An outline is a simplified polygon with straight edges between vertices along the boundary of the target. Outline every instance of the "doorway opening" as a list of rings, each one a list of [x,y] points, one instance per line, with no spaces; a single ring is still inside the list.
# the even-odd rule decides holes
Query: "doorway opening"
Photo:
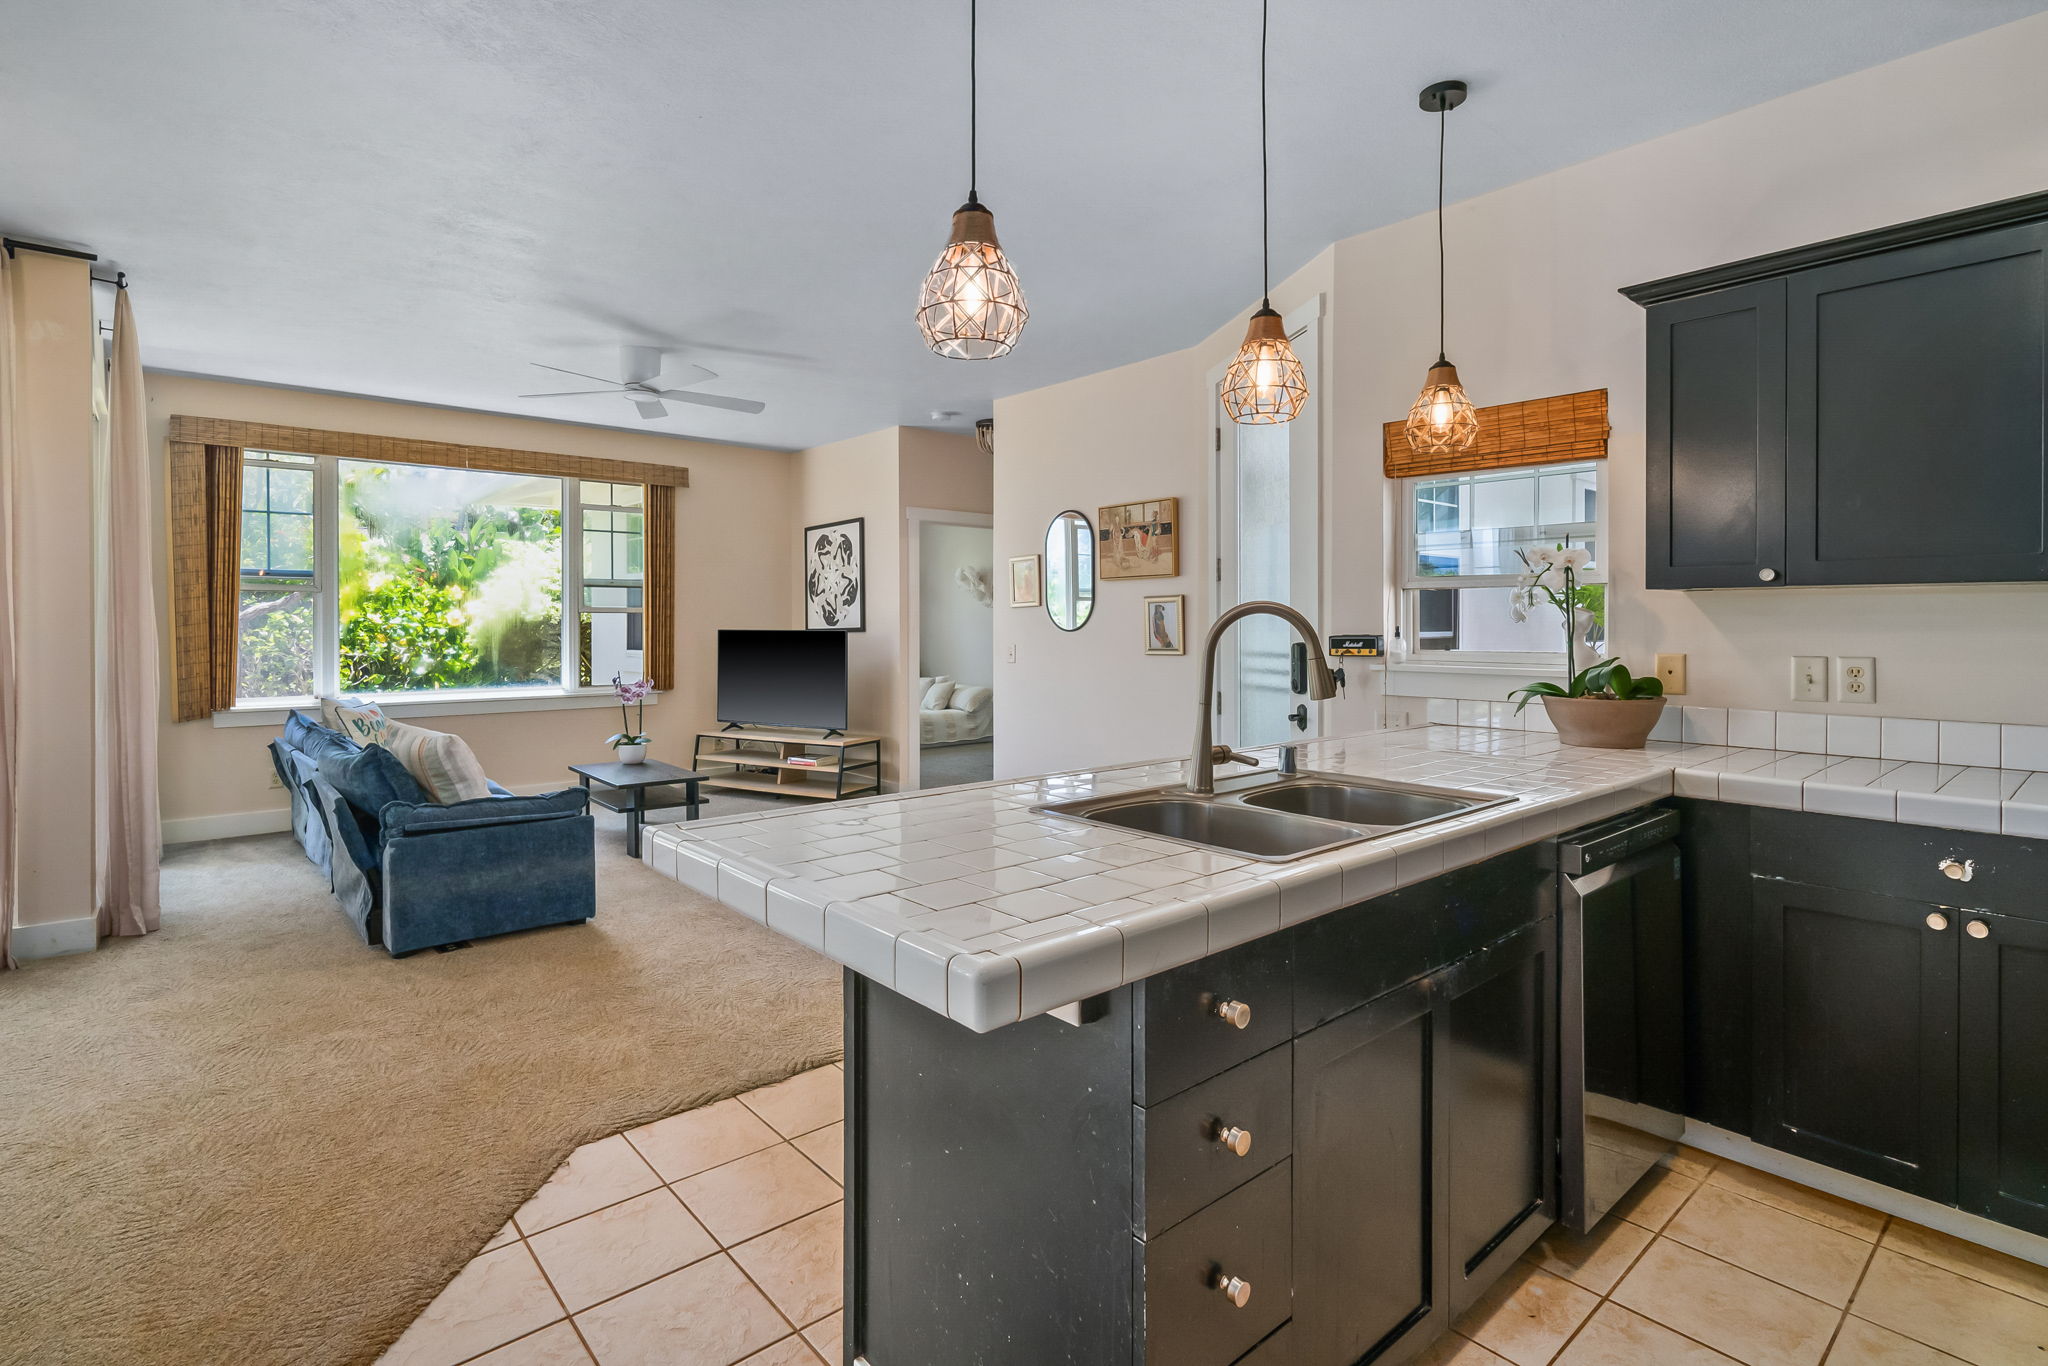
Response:
[[[920,510],[913,510],[909,539],[913,548],[910,581],[914,595],[910,644],[916,667],[910,703],[916,758],[905,763],[904,787],[931,788],[987,781],[993,778],[993,738],[995,721],[993,617],[996,589],[991,518],[985,514]]]

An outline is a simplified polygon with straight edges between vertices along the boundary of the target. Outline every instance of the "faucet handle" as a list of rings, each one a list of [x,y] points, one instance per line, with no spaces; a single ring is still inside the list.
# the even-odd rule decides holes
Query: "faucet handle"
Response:
[[[1252,757],[1235,751],[1225,745],[1218,744],[1211,747],[1210,755],[1212,764],[1231,763],[1240,764],[1255,768],[1259,766],[1259,761]]]
[[[1286,776],[1294,776],[1299,773],[1300,744],[1284,744],[1280,746],[1277,767],[1280,774]]]

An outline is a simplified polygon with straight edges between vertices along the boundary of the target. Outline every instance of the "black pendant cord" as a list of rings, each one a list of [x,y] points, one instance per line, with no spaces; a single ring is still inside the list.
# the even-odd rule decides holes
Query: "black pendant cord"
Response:
[[[1260,80],[1261,134],[1262,240],[1262,309],[1270,310],[1270,186],[1268,130],[1267,56],[1270,0],[1261,0]]]
[[[1447,126],[1448,102],[1439,109],[1439,158],[1436,215],[1439,258],[1439,365],[1446,364],[1445,337],[1445,279],[1446,275],[1444,221],[1445,171],[1445,131]]]
[[[978,204],[978,0],[970,0],[970,187],[968,202]]]

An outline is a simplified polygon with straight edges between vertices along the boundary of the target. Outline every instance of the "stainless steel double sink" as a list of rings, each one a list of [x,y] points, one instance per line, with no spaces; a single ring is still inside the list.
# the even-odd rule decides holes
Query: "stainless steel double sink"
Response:
[[[1513,796],[1384,781],[1313,771],[1295,773],[1255,772],[1217,781],[1215,795],[1199,795],[1168,787],[1035,806],[1033,810],[1265,862],[1285,862],[1330,849],[1377,838],[1517,800]]]

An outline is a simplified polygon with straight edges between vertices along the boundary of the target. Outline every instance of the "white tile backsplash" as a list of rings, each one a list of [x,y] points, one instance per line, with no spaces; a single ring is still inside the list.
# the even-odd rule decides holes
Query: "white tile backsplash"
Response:
[[[1684,706],[1680,739],[1691,743],[1728,744],[1729,713],[1727,708]]]
[[[1995,767],[2000,763],[2001,729],[1997,724],[1944,721],[1940,723],[1940,763]]]
[[[1741,747],[1764,748],[1776,748],[1776,713],[1772,711],[1741,709],[1730,709],[1728,713],[1728,729],[1726,743]]]
[[[1880,718],[1880,753],[1883,758],[1909,761],[1936,762],[1939,758],[1939,723],[1934,721],[1899,718]]]
[[[2007,768],[2040,771],[2048,771],[2048,726],[2014,725],[2001,725],[2001,765]]]
[[[1827,716],[1823,714],[1780,711],[1776,715],[1776,747],[1788,750],[1813,753],[1827,753]]]

